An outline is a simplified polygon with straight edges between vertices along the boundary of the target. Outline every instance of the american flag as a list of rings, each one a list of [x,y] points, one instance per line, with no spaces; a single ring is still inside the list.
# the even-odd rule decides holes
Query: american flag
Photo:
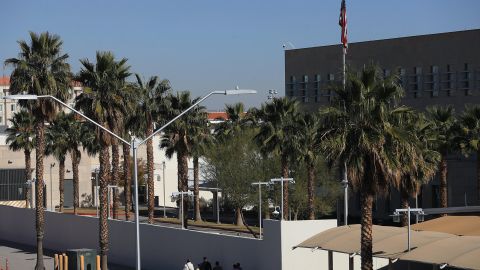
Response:
[[[342,0],[340,12],[339,21],[339,25],[340,25],[342,29],[341,36],[341,44],[342,42],[344,49],[348,48],[347,35],[347,20],[346,7],[345,0]]]

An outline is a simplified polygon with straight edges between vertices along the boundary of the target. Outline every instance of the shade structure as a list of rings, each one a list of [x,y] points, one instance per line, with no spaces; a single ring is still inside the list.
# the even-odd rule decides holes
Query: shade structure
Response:
[[[480,269],[480,237],[474,236],[456,236],[445,238],[420,246],[420,247],[402,255],[400,259],[404,260],[422,262],[434,264],[445,264],[459,268],[472,269]]]
[[[457,235],[470,236],[480,236],[480,216],[445,216],[420,223],[412,225],[412,229],[416,230],[427,231],[433,231],[449,233]]]
[[[406,228],[372,225],[373,256],[376,257],[390,259],[396,259],[441,265],[444,264],[460,268],[469,269],[480,269],[480,236],[460,236],[448,233],[427,231],[411,231],[411,240],[410,251],[407,250],[407,232]],[[359,224],[344,226],[333,228],[313,236],[293,248],[314,248],[350,254],[360,254],[360,238],[361,228]]]

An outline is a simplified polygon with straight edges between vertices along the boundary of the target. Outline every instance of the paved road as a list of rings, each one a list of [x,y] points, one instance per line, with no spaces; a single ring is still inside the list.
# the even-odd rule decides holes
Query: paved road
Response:
[[[36,262],[36,251],[35,247],[19,244],[2,240],[0,240],[0,269],[6,269],[5,264],[8,258],[8,270],[21,270],[34,269]],[[46,270],[53,270],[54,264],[53,256],[56,252],[49,250],[44,250],[44,262]],[[109,270],[131,270],[134,268],[130,268],[116,265],[109,265]]]

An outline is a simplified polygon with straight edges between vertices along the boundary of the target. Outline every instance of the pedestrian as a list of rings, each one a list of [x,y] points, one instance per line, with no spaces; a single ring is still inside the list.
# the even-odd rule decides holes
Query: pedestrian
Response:
[[[213,270],[223,270],[223,269],[220,265],[218,261],[215,262],[215,268],[214,266]]]
[[[207,257],[203,257],[203,261],[200,266],[200,270],[212,270],[212,268],[211,264],[208,260]]]
[[[183,270],[195,270],[194,266],[188,258],[183,268]]]

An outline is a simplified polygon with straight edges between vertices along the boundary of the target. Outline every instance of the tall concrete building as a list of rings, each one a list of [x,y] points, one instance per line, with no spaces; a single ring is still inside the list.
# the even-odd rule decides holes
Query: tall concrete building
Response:
[[[371,63],[377,64],[383,71],[384,76],[396,72],[406,93],[402,103],[422,111],[430,105],[453,105],[458,113],[468,104],[480,104],[480,29],[462,31],[350,43],[346,57],[347,70],[358,70]],[[285,95],[297,99],[310,111],[330,103],[334,95],[328,86],[342,81],[342,47],[337,45],[315,47],[289,50],[285,51]],[[477,205],[475,155],[468,158],[458,155],[450,155],[448,159],[449,169],[448,177],[449,187],[448,200],[449,206]],[[374,214],[377,220],[387,219],[394,209],[400,207],[399,198],[397,192],[391,192],[386,199],[378,198]],[[418,198],[418,206],[425,207],[438,207],[439,186],[438,179],[434,179],[430,184],[424,186]],[[359,216],[359,197],[355,196],[350,201],[350,214]],[[416,201],[412,200],[412,206]]]

